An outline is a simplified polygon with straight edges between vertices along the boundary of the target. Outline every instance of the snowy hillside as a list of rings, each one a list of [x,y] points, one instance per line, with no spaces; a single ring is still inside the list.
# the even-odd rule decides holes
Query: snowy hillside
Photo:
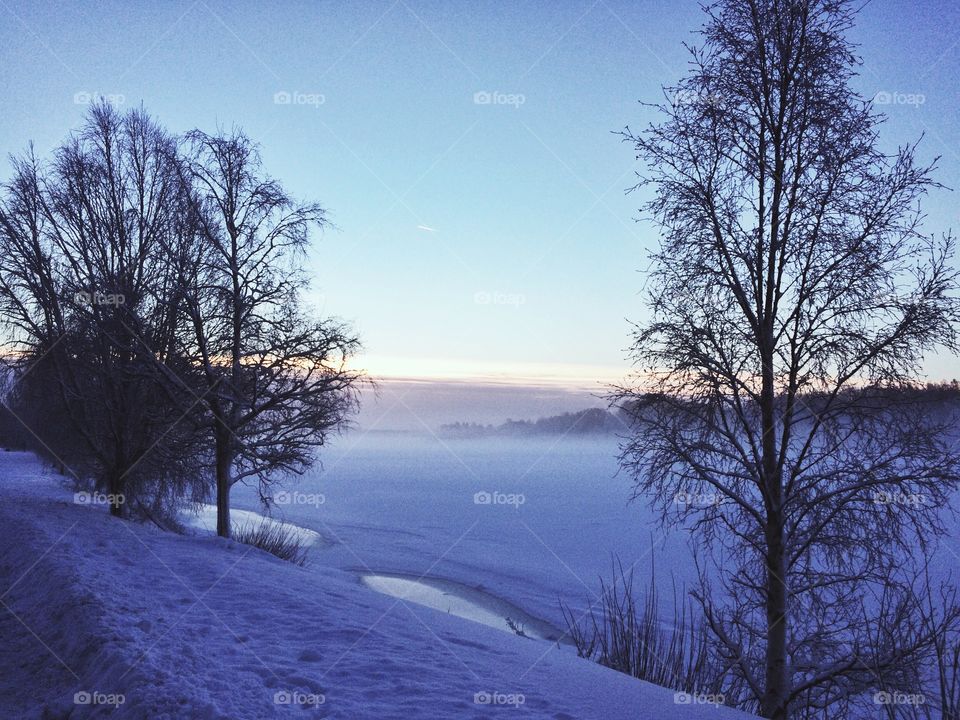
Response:
[[[180,536],[109,517],[102,507],[78,505],[57,476],[24,453],[1,453],[0,462],[0,585],[3,684],[0,711],[4,717],[245,718],[296,717],[365,718],[475,718],[497,716],[543,718],[654,718],[663,719],[734,718],[746,715],[686,698],[577,658],[570,650],[549,641],[525,638],[374,591],[355,574],[324,563],[324,548],[314,548],[309,565],[299,568],[245,545],[204,536]]]

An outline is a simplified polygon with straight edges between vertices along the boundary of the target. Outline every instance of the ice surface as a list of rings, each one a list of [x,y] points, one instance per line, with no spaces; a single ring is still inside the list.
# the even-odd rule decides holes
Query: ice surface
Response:
[[[307,474],[289,486],[309,495],[323,494],[323,504],[289,504],[273,508],[273,517],[319,531],[331,544],[321,552],[322,562],[356,573],[387,573],[437,577],[484,590],[557,627],[564,627],[560,601],[582,613],[596,599],[600,577],[610,578],[613,553],[629,568],[634,566],[639,589],[648,586],[652,569],[662,584],[660,599],[666,614],[672,616],[673,580],[680,594],[696,573],[684,535],[661,531],[642,502],[629,503],[632,491],[628,478],[617,474],[617,439],[542,439],[448,440],[425,436],[369,433],[346,436],[323,454],[323,469]],[[261,509],[256,489],[237,487],[232,494],[234,505],[250,510]],[[478,492],[506,502],[477,503]],[[522,496],[523,503],[509,503],[510,496]]]
[[[412,602],[508,632],[517,634],[521,632],[528,637],[542,640],[559,641],[563,633],[506,601],[481,590],[439,578],[419,578],[411,576],[378,574],[365,574],[360,577],[365,585],[378,592]],[[515,623],[512,628],[509,621]]]

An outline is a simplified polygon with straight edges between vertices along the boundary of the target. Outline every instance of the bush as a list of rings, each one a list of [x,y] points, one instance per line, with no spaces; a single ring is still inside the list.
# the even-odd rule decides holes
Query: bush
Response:
[[[743,693],[740,683],[728,673],[712,648],[706,627],[695,619],[693,606],[685,599],[675,611],[672,623],[664,623],[660,617],[656,587],[652,574],[648,592],[642,604],[636,597],[632,570],[626,574],[619,560],[613,562],[613,579],[610,585],[602,580],[597,609],[591,606],[587,614],[578,618],[573,611],[560,604],[567,626],[567,634],[580,656],[642,680],[685,693],[714,696],[721,703],[735,705]]]
[[[233,538],[239,542],[251,545],[274,555],[279,558],[293,563],[301,567],[306,563],[308,548],[299,533],[297,528],[267,519],[263,519],[257,523],[246,524],[235,529]]]

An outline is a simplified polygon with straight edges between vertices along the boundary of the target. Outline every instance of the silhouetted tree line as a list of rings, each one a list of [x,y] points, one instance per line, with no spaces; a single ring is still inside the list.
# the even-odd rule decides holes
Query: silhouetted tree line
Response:
[[[580,411],[540,418],[534,421],[522,420],[509,420],[499,425],[462,422],[442,425],[440,429],[443,435],[459,437],[566,435],[574,436],[593,435],[614,435],[625,428],[622,412],[618,410],[610,411],[599,408],[591,408]]]
[[[44,160],[31,149],[12,160],[12,177],[0,188],[0,316],[5,332],[6,388],[1,426],[8,443],[28,446],[53,460],[78,483],[108,493],[114,515],[169,513],[182,502],[216,496],[219,534],[230,535],[229,494],[235,482],[256,481],[264,498],[278,475],[306,471],[329,434],[342,426],[356,406],[361,374],[347,365],[360,346],[352,329],[337,320],[318,317],[303,297],[309,283],[302,267],[311,233],[327,225],[325,210],[317,204],[298,202],[264,172],[256,145],[240,131],[171,135],[142,109],[121,112],[106,103],[93,106],[81,130],[71,135]]]

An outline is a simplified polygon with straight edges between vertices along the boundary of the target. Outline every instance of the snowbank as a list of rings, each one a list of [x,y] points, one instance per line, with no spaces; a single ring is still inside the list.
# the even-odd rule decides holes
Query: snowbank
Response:
[[[231,508],[231,525],[234,532],[245,527],[255,527],[263,523],[268,523],[271,527],[278,526],[297,535],[301,543],[308,546],[319,545],[323,544],[321,535],[315,531],[251,511]],[[216,534],[217,514],[216,505],[202,504],[197,513],[187,513],[182,518],[184,524],[205,534]]]

